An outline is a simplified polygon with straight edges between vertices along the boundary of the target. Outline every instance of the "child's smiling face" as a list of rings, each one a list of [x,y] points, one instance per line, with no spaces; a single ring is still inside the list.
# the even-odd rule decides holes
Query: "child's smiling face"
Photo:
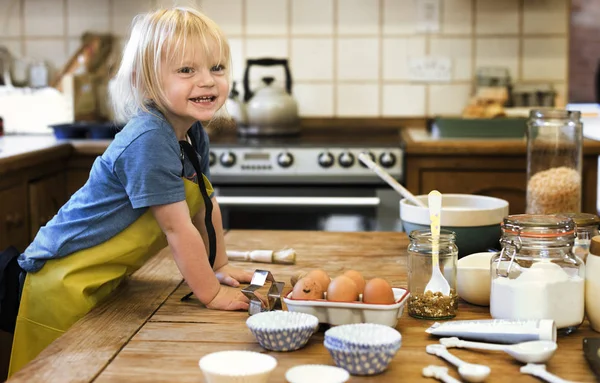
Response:
[[[229,92],[229,83],[226,66],[227,60],[219,58],[219,54],[209,54],[213,52],[220,52],[217,46],[212,52],[207,52],[203,49],[186,49],[183,54],[166,55],[162,58],[161,73],[161,84],[167,110],[167,118],[175,129],[176,133],[185,133],[195,121],[210,121],[225,102]]]

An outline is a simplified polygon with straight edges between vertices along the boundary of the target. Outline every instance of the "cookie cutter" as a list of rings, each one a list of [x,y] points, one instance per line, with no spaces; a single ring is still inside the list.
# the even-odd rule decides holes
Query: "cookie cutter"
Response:
[[[250,285],[241,290],[244,295],[249,298],[250,302],[249,303],[248,313],[250,316],[264,311],[282,310],[282,299],[281,299],[285,282],[277,282],[270,271],[257,269],[253,275]],[[262,300],[256,295],[256,291],[263,287],[266,282],[271,282],[267,295],[266,307],[262,308]]]

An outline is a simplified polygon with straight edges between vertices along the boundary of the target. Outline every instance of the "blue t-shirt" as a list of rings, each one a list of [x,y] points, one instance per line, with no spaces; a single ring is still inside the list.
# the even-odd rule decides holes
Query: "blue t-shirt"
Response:
[[[40,229],[34,240],[18,259],[19,265],[28,272],[39,271],[47,259],[63,257],[78,251],[101,244],[121,232],[145,213],[150,206],[172,203],[185,200],[185,192],[182,177],[198,182],[198,178],[191,162],[186,157],[182,165],[183,154],[177,138],[171,126],[158,111],[153,109],[151,114],[144,112],[133,118],[115,137],[102,156],[96,158],[87,181],[45,226]],[[187,133],[194,138],[202,171],[206,177],[210,179],[209,166],[209,145],[208,136],[200,123],[196,122]]]

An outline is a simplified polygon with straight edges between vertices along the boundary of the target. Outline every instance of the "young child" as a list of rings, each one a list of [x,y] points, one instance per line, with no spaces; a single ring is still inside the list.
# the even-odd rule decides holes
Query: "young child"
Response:
[[[230,53],[228,44],[222,32],[214,22],[196,10],[184,8],[173,8],[140,15],[134,19],[131,37],[124,50],[121,66],[111,88],[111,96],[116,115],[128,123],[93,165],[88,181],[70,199],[47,225],[41,228],[34,241],[17,260],[27,273],[17,319],[9,376],[17,371],[115,289],[124,278],[134,272],[149,258],[168,244],[179,270],[198,299],[209,308],[223,310],[246,310],[249,300],[236,287],[251,280],[251,273],[228,266],[225,249],[221,214],[210,183],[208,137],[199,121],[211,121],[223,105],[228,95]]]

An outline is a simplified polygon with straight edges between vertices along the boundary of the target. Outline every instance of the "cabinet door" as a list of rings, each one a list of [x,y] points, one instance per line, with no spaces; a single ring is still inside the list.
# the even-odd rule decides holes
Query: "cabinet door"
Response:
[[[30,223],[30,230],[31,240],[33,240],[40,227],[44,226],[58,211],[66,201],[66,177],[64,173],[60,173],[55,175],[42,178],[29,184],[29,193]]]
[[[15,246],[20,251],[24,251],[29,244],[28,210],[27,201],[27,191],[26,184],[22,184],[5,190],[0,190],[0,251],[11,245]]]

